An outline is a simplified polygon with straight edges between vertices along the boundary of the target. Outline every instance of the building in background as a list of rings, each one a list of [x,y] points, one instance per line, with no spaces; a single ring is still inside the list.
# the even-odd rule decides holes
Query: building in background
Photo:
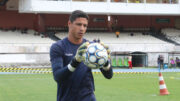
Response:
[[[52,40],[57,40],[61,39],[67,35],[67,22],[69,14],[73,11],[77,9],[82,10],[88,13],[90,17],[87,35],[85,37],[90,40],[93,40],[95,37],[100,39],[103,42],[109,45],[112,52],[112,58],[114,61],[114,66],[125,67],[127,66],[126,60],[128,56],[132,56],[132,63],[133,67],[157,66],[156,60],[160,53],[164,56],[164,62],[169,63],[171,58],[175,59],[176,57],[180,57],[180,46],[179,48],[180,40],[180,0],[0,0],[0,40],[0,57],[7,57],[12,58],[7,61],[0,60],[0,63],[33,63],[42,63],[43,64],[48,62],[49,58],[48,54],[50,45],[55,41]],[[118,39],[114,34],[117,30],[121,32]],[[20,34],[22,32],[27,32],[28,35]],[[11,38],[18,35],[20,35],[16,38]],[[20,59],[13,59],[17,57]],[[133,33],[133,36],[130,34]]]

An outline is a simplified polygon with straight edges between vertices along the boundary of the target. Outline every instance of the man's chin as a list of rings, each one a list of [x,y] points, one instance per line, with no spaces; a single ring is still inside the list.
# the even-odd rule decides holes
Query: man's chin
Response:
[[[83,38],[84,34],[82,35],[78,35],[79,40],[80,39]]]
[[[75,37],[77,38],[75,39],[79,40],[83,38],[82,36]]]

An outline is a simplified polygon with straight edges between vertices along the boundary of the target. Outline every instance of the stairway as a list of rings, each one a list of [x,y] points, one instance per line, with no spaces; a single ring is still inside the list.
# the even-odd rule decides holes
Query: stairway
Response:
[[[180,45],[180,44],[172,40],[167,38],[163,33],[151,33],[150,35],[163,41],[165,41],[176,45]]]

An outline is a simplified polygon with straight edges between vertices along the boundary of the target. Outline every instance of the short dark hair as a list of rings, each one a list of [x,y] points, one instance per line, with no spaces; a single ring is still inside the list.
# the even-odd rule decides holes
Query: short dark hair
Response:
[[[70,21],[72,22],[76,20],[78,18],[82,17],[83,18],[87,18],[85,19],[89,20],[89,16],[84,12],[80,10],[76,10],[74,11],[73,11],[69,18]]]

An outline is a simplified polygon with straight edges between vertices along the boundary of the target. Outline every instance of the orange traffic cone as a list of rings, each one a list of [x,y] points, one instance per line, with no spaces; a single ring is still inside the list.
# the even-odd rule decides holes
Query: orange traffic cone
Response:
[[[166,87],[166,84],[165,83],[161,72],[159,72],[159,77],[160,91],[160,95],[168,95],[169,93]]]

